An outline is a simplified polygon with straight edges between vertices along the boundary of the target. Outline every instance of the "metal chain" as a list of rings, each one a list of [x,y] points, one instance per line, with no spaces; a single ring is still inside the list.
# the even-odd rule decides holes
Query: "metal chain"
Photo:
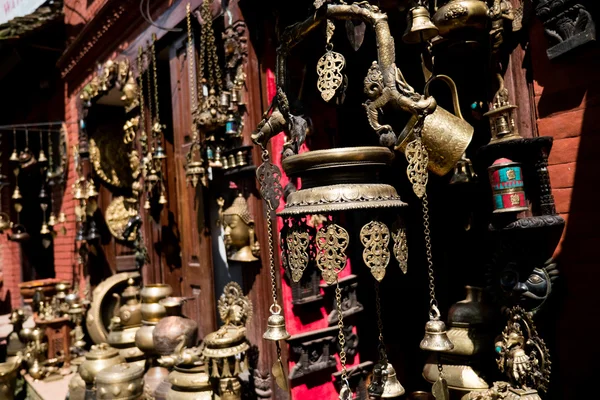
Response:
[[[152,111],[153,107],[152,100],[153,95],[152,94],[152,87],[150,70],[150,66],[151,62],[148,58],[148,54],[146,52],[145,54],[147,62],[147,66],[146,80],[148,96],[148,109],[150,113],[150,123],[152,126]],[[154,153],[154,143],[152,143],[152,147],[150,148],[150,152]]]
[[[156,35],[153,35],[153,39],[151,43],[151,57],[153,73],[153,83],[154,93],[155,113],[156,123],[160,124],[159,107],[159,100],[157,76],[157,67],[155,49]]]
[[[217,54],[216,41],[212,24],[212,17],[211,8],[212,0],[203,1],[201,8],[201,16],[203,20],[201,43],[201,65],[202,77],[204,70],[204,62],[205,52],[208,65],[208,82],[209,88],[215,88],[215,83],[218,90],[222,90],[222,77]]]
[[[198,102],[197,91],[197,83],[194,79],[194,75],[196,72],[194,63],[195,59],[194,44],[192,31],[191,14],[191,7],[189,2],[186,7],[187,31],[188,41],[187,50],[188,64],[189,80],[189,84],[191,92],[191,96],[192,102]],[[198,138],[198,132],[195,124],[192,120],[192,142],[197,142]],[[192,113],[195,113],[197,107],[197,103],[192,105]]]
[[[347,382],[346,355],[344,348],[345,344],[345,337],[343,329],[344,329],[343,314],[341,303],[342,299],[341,295],[342,291],[339,285],[338,279],[336,277],[336,288],[335,292],[336,302],[338,317],[338,327],[339,331],[338,336],[339,349],[339,353],[341,368],[341,376],[342,382]]]
[[[273,303],[271,307],[281,308],[278,303],[277,289],[276,280],[276,274],[274,258],[274,250],[273,229],[272,225],[273,225],[271,214],[271,210],[268,211],[267,220],[268,237],[269,245],[269,255],[270,273],[272,292]]]
[[[200,79],[200,82],[204,85],[206,79],[204,75],[205,70],[205,66],[206,38],[207,31],[206,30],[206,20],[201,26],[200,45],[199,57],[198,70],[198,75]],[[201,16],[204,20],[204,6],[209,2],[203,2],[203,5],[201,9]],[[203,90],[200,94],[200,97],[204,96]]]
[[[138,55],[137,59],[139,78],[139,96],[140,118],[140,125],[141,131],[140,138],[140,142],[142,154],[145,157],[148,151],[147,144],[147,140],[145,130],[146,130],[145,111],[144,87],[143,82],[144,82],[143,75],[143,59],[142,61],[143,48],[139,47]]]
[[[427,193],[425,193],[422,199],[423,221],[425,242],[427,263],[428,263],[429,292],[430,296],[430,313],[438,314],[437,317],[439,317],[438,305],[435,293],[434,271],[433,266],[432,249],[430,233],[431,234],[430,230],[428,200]]]
[[[380,294],[380,282],[376,280],[374,285],[376,298],[376,305],[377,321],[379,334],[378,338],[379,342],[378,348],[380,357],[380,362],[387,364],[387,354],[386,354],[384,338],[383,333],[383,324],[381,307]]]

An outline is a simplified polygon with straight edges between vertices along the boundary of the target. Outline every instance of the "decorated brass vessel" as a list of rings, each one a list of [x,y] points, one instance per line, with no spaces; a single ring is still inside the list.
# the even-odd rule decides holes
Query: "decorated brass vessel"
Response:
[[[96,386],[97,400],[137,400],[143,395],[143,381],[142,377],[144,372],[143,368],[135,364],[121,363],[104,369],[97,374],[96,381]]]
[[[13,400],[16,388],[17,374],[19,369],[20,363],[20,359],[19,362],[10,362],[0,363],[0,398],[7,400]]]
[[[164,305],[159,304],[159,301],[171,295],[172,289],[168,284],[150,284],[144,286],[140,293],[142,301],[141,309],[142,317],[142,325],[136,333],[135,340],[136,346],[146,354],[155,354],[155,349],[153,339],[153,331],[159,320],[167,315],[167,310]]]
[[[478,0],[450,0],[448,3],[438,8],[432,19],[438,29],[441,36],[447,36],[461,31],[470,30],[482,31],[487,27],[490,21],[488,7],[484,1]]]
[[[118,350],[111,347],[107,343],[102,343],[97,345],[93,345],[90,351],[85,355],[86,359],[79,368],[79,374],[86,383],[86,387],[90,388],[94,385],[95,379],[99,372],[114,365],[120,364],[125,362],[125,359],[120,355]]]
[[[172,385],[167,394],[166,400],[213,400],[212,386],[209,380],[205,365],[188,366],[184,365],[182,366],[176,366],[174,370],[169,374],[169,380]]]

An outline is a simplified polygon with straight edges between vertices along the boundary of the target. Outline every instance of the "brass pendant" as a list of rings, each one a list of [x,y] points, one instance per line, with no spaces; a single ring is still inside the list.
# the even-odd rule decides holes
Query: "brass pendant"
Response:
[[[298,283],[301,279],[304,271],[308,263],[309,258],[308,256],[309,234],[305,231],[303,232],[298,229],[294,229],[286,236],[287,248],[287,262],[290,269],[293,282]]]
[[[449,391],[446,379],[440,376],[433,385],[432,388],[432,393],[435,399],[438,400],[449,400]]]
[[[283,364],[281,359],[279,357],[274,363],[272,367],[272,374],[275,379],[275,381],[280,388],[285,391],[288,391],[288,385],[287,378],[285,375]]]
[[[322,276],[326,283],[330,285],[336,282],[337,274],[343,270],[347,262],[347,258],[345,251],[349,242],[349,234],[344,228],[336,224],[329,224],[328,226],[320,228],[317,233],[316,238],[317,255],[316,259],[317,267],[322,271]]]
[[[420,137],[418,137],[408,144],[405,151],[405,155],[408,162],[407,173],[410,182],[411,182],[414,193],[417,197],[421,198],[425,195],[428,178],[428,174],[427,167],[429,162],[429,158],[427,150]]]
[[[339,395],[338,399],[341,400],[350,400],[353,398],[352,393],[350,389],[347,384],[344,384],[341,389]]]
[[[344,81],[344,75],[341,73],[345,66],[345,59],[342,54],[332,51],[333,46],[330,42],[335,29],[335,25],[331,20],[327,20],[326,43],[327,41],[326,52],[319,60],[317,64],[317,72],[318,76],[317,87],[320,92],[323,99],[327,102],[332,99]]]
[[[397,261],[402,272],[405,274],[407,273],[408,261],[408,250],[407,243],[406,230],[402,222],[399,219],[392,228],[392,237],[394,242],[393,249],[394,255]]]
[[[283,196],[283,189],[280,182],[281,178],[281,170],[275,165],[269,161],[264,161],[257,169],[256,174],[260,189],[261,195],[267,203],[269,210],[275,210],[278,208],[280,200]]]
[[[327,51],[319,60],[317,66],[318,79],[317,83],[317,87],[324,101],[329,102],[334,96],[338,88],[342,85],[344,78],[343,74],[341,72],[345,66],[345,59],[342,54],[332,51]]]
[[[363,226],[360,232],[360,239],[364,247],[363,254],[363,260],[366,266],[370,268],[372,274],[379,282],[384,278],[387,266],[390,260],[390,252],[388,248],[390,237],[390,231],[386,225],[378,221],[372,221]]]

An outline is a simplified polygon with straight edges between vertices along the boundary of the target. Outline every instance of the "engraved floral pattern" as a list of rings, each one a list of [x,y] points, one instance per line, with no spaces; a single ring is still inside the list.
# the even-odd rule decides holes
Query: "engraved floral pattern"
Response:
[[[347,261],[347,257],[345,253],[349,243],[349,234],[344,228],[336,224],[330,224],[327,226],[321,227],[316,234],[316,238],[317,256],[316,261],[318,268],[322,271],[322,276],[326,283],[331,285],[337,280],[337,274],[343,270]]]
[[[388,248],[390,237],[390,231],[386,225],[378,221],[372,221],[362,227],[360,234],[360,239],[364,247],[363,254],[363,260],[366,266],[370,268],[372,274],[379,282],[384,278],[387,266],[390,260],[390,252]]]

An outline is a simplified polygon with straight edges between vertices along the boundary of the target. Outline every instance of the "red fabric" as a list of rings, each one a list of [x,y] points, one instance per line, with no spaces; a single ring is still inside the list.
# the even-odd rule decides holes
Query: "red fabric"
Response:
[[[292,293],[291,288],[284,279],[282,282],[282,304],[288,332],[292,335],[308,332],[328,327],[327,316],[328,315],[324,307],[320,307],[321,319],[307,323],[303,323],[300,316],[294,314],[292,304]],[[328,383],[316,386],[309,386],[304,383],[294,385],[293,381],[291,391],[293,400],[318,399],[332,399],[337,398],[338,394],[331,379]],[[284,188],[289,181],[283,170],[281,162],[281,154],[286,137],[284,133],[282,132],[271,139],[271,156],[272,162],[282,170],[281,184]],[[267,92],[270,102],[276,94],[276,85],[275,75],[272,70],[267,70]],[[339,274],[340,278],[349,275],[351,272],[350,259],[343,271]],[[357,354],[352,363],[347,364],[348,368],[352,366],[361,363]],[[278,233],[283,227],[283,219],[277,218],[277,227]],[[304,142],[300,148],[299,153],[310,151]],[[282,199],[277,210],[280,211],[284,206],[284,201]],[[280,276],[284,276],[284,270],[282,265],[280,265]],[[288,364],[289,369],[293,368],[294,364],[291,360]],[[338,362],[338,370],[340,370],[339,359],[336,353],[336,358]],[[276,241],[278,247],[277,251],[280,252],[279,241]],[[328,374],[331,372],[322,372]]]

